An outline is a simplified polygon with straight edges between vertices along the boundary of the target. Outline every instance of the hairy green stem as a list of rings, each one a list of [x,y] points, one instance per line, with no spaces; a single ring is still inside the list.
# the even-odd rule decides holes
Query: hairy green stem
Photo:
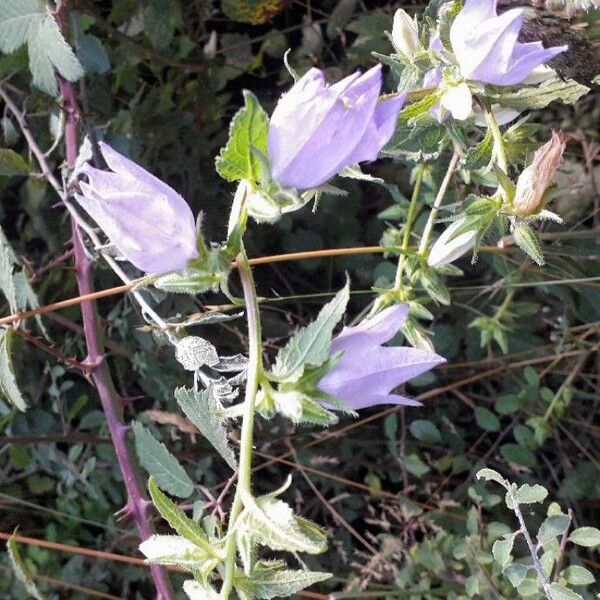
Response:
[[[237,258],[237,262],[245,300],[248,329],[249,358],[241,433],[238,482],[235,496],[230,513],[225,550],[226,551],[225,570],[220,596],[221,600],[228,600],[233,587],[236,562],[236,547],[235,532],[236,522],[243,508],[244,497],[251,497],[251,476],[255,407],[255,403],[262,366],[262,349],[260,316],[257,295],[251,268],[243,245]]]
[[[403,232],[403,236],[401,248],[403,252],[399,258],[395,281],[395,289],[401,288],[404,267],[406,258],[405,252],[409,249],[410,239],[416,214],[417,204],[425,171],[424,165],[419,165],[417,171],[413,190],[407,215],[405,227]]]
[[[423,233],[419,246],[419,254],[424,254],[427,249],[433,228],[434,227],[438,212],[448,188],[457,165],[460,157],[458,153],[455,151],[452,156],[443,180],[439,188],[426,224]]]
[[[491,109],[486,107],[485,112],[487,124],[493,138],[494,145],[494,149],[499,167],[504,173],[508,174],[508,162],[503,138],[496,118]]]

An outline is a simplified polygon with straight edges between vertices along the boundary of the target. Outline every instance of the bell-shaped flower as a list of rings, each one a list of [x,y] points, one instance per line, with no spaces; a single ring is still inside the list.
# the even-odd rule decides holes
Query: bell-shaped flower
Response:
[[[411,18],[406,11],[402,9],[397,9],[394,15],[391,39],[394,47],[398,52],[402,52],[406,57],[411,57],[419,50],[419,41],[418,28],[416,18]]]
[[[100,170],[86,163],[79,169],[78,174],[87,176],[87,182],[79,181],[80,193],[75,196],[79,204],[100,227],[122,256],[144,272],[165,273],[184,269],[190,259],[198,257],[195,220],[189,206],[181,196],[166,184],[104,143],[99,143],[102,156],[110,171]]]
[[[462,76],[468,80],[502,86],[516,85],[524,81],[536,67],[547,62],[560,53],[566,50],[567,46],[544,48],[542,42],[521,43],[517,40],[523,24],[525,8],[516,8],[497,15],[497,0],[466,0],[464,6],[453,21],[450,32],[450,39]]]
[[[284,188],[308,189],[318,187],[351,164],[375,160],[379,152],[391,137],[394,132],[399,112],[404,102],[405,94],[400,94],[388,99],[380,100],[382,81],[381,64],[362,74],[357,72],[330,86],[326,82],[323,72],[315,68],[310,69],[279,101],[270,119],[268,135],[268,148],[272,179]]]
[[[429,266],[433,267],[446,265],[453,262],[473,248],[477,239],[477,231],[474,229],[456,235],[456,232],[464,226],[465,222],[464,216],[451,224],[440,236],[433,245],[430,250],[427,261]]]
[[[356,326],[344,328],[339,335],[332,340],[330,354],[342,353],[341,357],[331,370],[325,374],[318,384],[320,390],[341,400],[350,408],[355,410],[382,404],[420,405],[418,401],[391,392],[398,386],[444,362],[444,358],[435,354],[410,347],[390,347],[382,345],[394,337],[408,315],[409,306],[405,304],[387,308],[371,318],[366,319]]]
[[[521,174],[518,179],[514,198],[512,204],[514,214],[524,217],[530,216],[538,212],[543,207],[545,194],[552,181],[561,162],[566,145],[564,135],[559,132],[553,132],[551,139],[536,151],[532,163]]]

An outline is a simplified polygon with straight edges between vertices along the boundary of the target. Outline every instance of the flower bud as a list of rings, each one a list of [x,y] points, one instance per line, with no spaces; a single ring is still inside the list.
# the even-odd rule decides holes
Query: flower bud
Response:
[[[402,53],[408,57],[410,57],[416,53],[419,47],[418,29],[416,19],[412,19],[404,9],[398,9],[394,14],[392,34],[392,42],[396,50]]]
[[[405,93],[380,101],[379,97],[382,85],[382,68],[380,64],[363,74],[358,71],[330,86],[326,83],[324,73],[313,67],[280,99],[270,119],[268,134],[268,149],[272,179],[282,187],[304,190],[319,187],[351,164],[375,160],[378,154],[394,133],[399,113],[406,97]]]
[[[469,230],[456,236],[453,235],[464,225],[465,221],[464,217],[454,222],[444,231],[433,245],[430,251],[428,259],[428,265],[432,267],[440,266],[452,263],[472,248],[475,244],[477,233],[475,230]]]
[[[551,139],[537,150],[534,156],[533,161],[520,175],[517,182],[515,195],[512,206],[514,214],[521,217],[529,216],[536,213],[542,208],[545,192],[550,185],[561,162],[566,145],[564,135],[560,132],[553,132]]]
[[[105,143],[100,142],[99,147],[103,158],[110,170],[100,170],[85,162],[77,171],[77,175],[85,175],[88,181],[79,181],[80,192],[74,196],[79,204],[102,229],[111,242],[123,256],[142,271],[156,273],[164,273],[183,270],[189,261],[198,256],[195,221],[191,209],[183,198],[173,189],[150,173],[122,155]]]

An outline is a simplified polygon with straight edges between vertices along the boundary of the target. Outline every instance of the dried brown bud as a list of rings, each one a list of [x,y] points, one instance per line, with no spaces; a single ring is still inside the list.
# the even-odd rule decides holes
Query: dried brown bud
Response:
[[[560,132],[553,132],[551,139],[536,151],[532,164],[521,173],[517,182],[515,196],[513,202],[513,214],[523,217],[529,216],[538,212],[542,207],[545,192],[550,185],[561,162],[566,145],[564,135]]]

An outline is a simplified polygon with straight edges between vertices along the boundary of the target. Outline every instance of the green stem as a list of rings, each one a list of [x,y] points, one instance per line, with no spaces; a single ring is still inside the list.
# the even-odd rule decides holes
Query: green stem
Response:
[[[455,151],[451,159],[446,172],[435,199],[425,227],[423,233],[419,247],[418,253],[423,255],[427,249],[440,206],[446,193],[457,165],[460,158],[459,154]]]
[[[496,119],[491,108],[485,107],[485,113],[488,126],[493,138],[494,145],[494,149],[499,167],[504,173],[508,174],[508,162],[503,137]]]
[[[403,254],[400,255],[395,278],[395,289],[401,288],[404,267],[406,258],[405,252],[409,249],[410,242],[410,238],[417,210],[417,204],[425,171],[425,165],[419,165],[417,169],[414,188],[412,194],[406,220],[401,247]]]
[[[236,562],[236,542],[234,533],[237,520],[243,508],[243,497],[251,497],[251,476],[255,407],[255,403],[262,366],[262,349],[260,316],[257,295],[251,268],[243,245],[237,259],[237,261],[247,313],[249,356],[242,425],[241,431],[238,484],[229,517],[226,546],[225,571],[220,596],[221,600],[227,600],[233,588]]]

